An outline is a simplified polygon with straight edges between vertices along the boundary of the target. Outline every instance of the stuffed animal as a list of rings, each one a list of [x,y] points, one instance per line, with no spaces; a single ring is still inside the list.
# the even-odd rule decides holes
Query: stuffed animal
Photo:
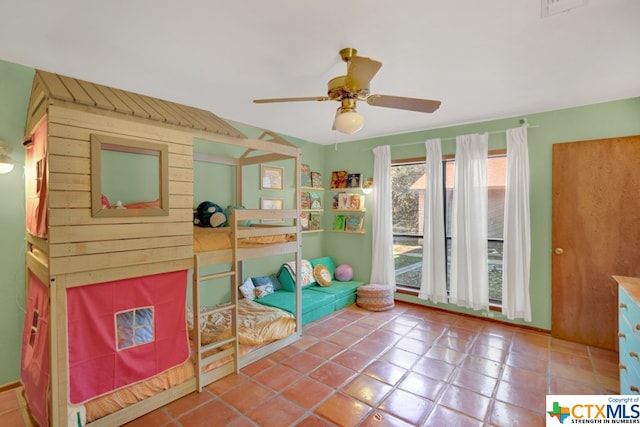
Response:
[[[206,201],[199,204],[195,213],[194,224],[203,227],[221,227],[225,225],[227,218],[223,209],[218,205],[210,201]]]

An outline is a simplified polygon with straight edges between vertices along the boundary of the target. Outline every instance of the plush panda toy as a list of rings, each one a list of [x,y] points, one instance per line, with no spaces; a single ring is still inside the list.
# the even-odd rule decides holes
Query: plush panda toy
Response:
[[[194,224],[203,227],[221,227],[225,225],[227,218],[222,208],[218,205],[210,201],[206,201],[199,204],[196,210],[194,220]]]

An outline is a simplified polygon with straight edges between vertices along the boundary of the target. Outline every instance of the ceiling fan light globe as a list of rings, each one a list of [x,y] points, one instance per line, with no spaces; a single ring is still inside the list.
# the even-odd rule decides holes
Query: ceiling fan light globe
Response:
[[[342,133],[351,135],[357,132],[362,129],[364,122],[364,117],[360,114],[354,110],[355,111],[351,111],[343,112],[337,115],[334,122],[334,128],[338,131]]]

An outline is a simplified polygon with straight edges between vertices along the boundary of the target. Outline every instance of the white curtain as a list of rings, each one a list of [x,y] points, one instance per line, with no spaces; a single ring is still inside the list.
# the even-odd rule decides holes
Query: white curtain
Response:
[[[426,178],[424,208],[422,280],[418,297],[422,299],[428,299],[436,303],[447,302],[446,277],[446,261],[444,227],[443,182],[443,174],[441,144],[441,139],[426,140],[426,159],[425,172]]]
[[[452,240],[450,303],[477,310],[488,309],[488,258],[487,181],[488,134],[465,135],[456,137],[456,155],[451,228]]]
[[[526,126],[507,130],[507,174],[504,219],[504,225],[502,313],[509,319],[521,318],[527,321],[531,321],[531,313],[529,289],[530,269],[530,217],[529,194],[529,164]]]
[[[395,272],[393,254],[392,206],[391,187],[391,164],[390,147],[386,145],[373,148],[374,156],[373,216],[372,245],[372,261],[370,283],[390,285],[395,291]]]

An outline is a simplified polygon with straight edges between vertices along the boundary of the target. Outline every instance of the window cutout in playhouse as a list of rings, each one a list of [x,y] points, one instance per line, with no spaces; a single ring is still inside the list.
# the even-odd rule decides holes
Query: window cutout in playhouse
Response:
[[[31,328],[30,332],[29,345],[29,346],[33,348],[35,343],[38,327],[39,319],[39,315],[38,311],[34,310]]]
[[[145,344],[154,341],[154,311],[153,307],[144,307],[122,312],[116,313],[116,333],[117,347],[118,351],[129,348]]]

